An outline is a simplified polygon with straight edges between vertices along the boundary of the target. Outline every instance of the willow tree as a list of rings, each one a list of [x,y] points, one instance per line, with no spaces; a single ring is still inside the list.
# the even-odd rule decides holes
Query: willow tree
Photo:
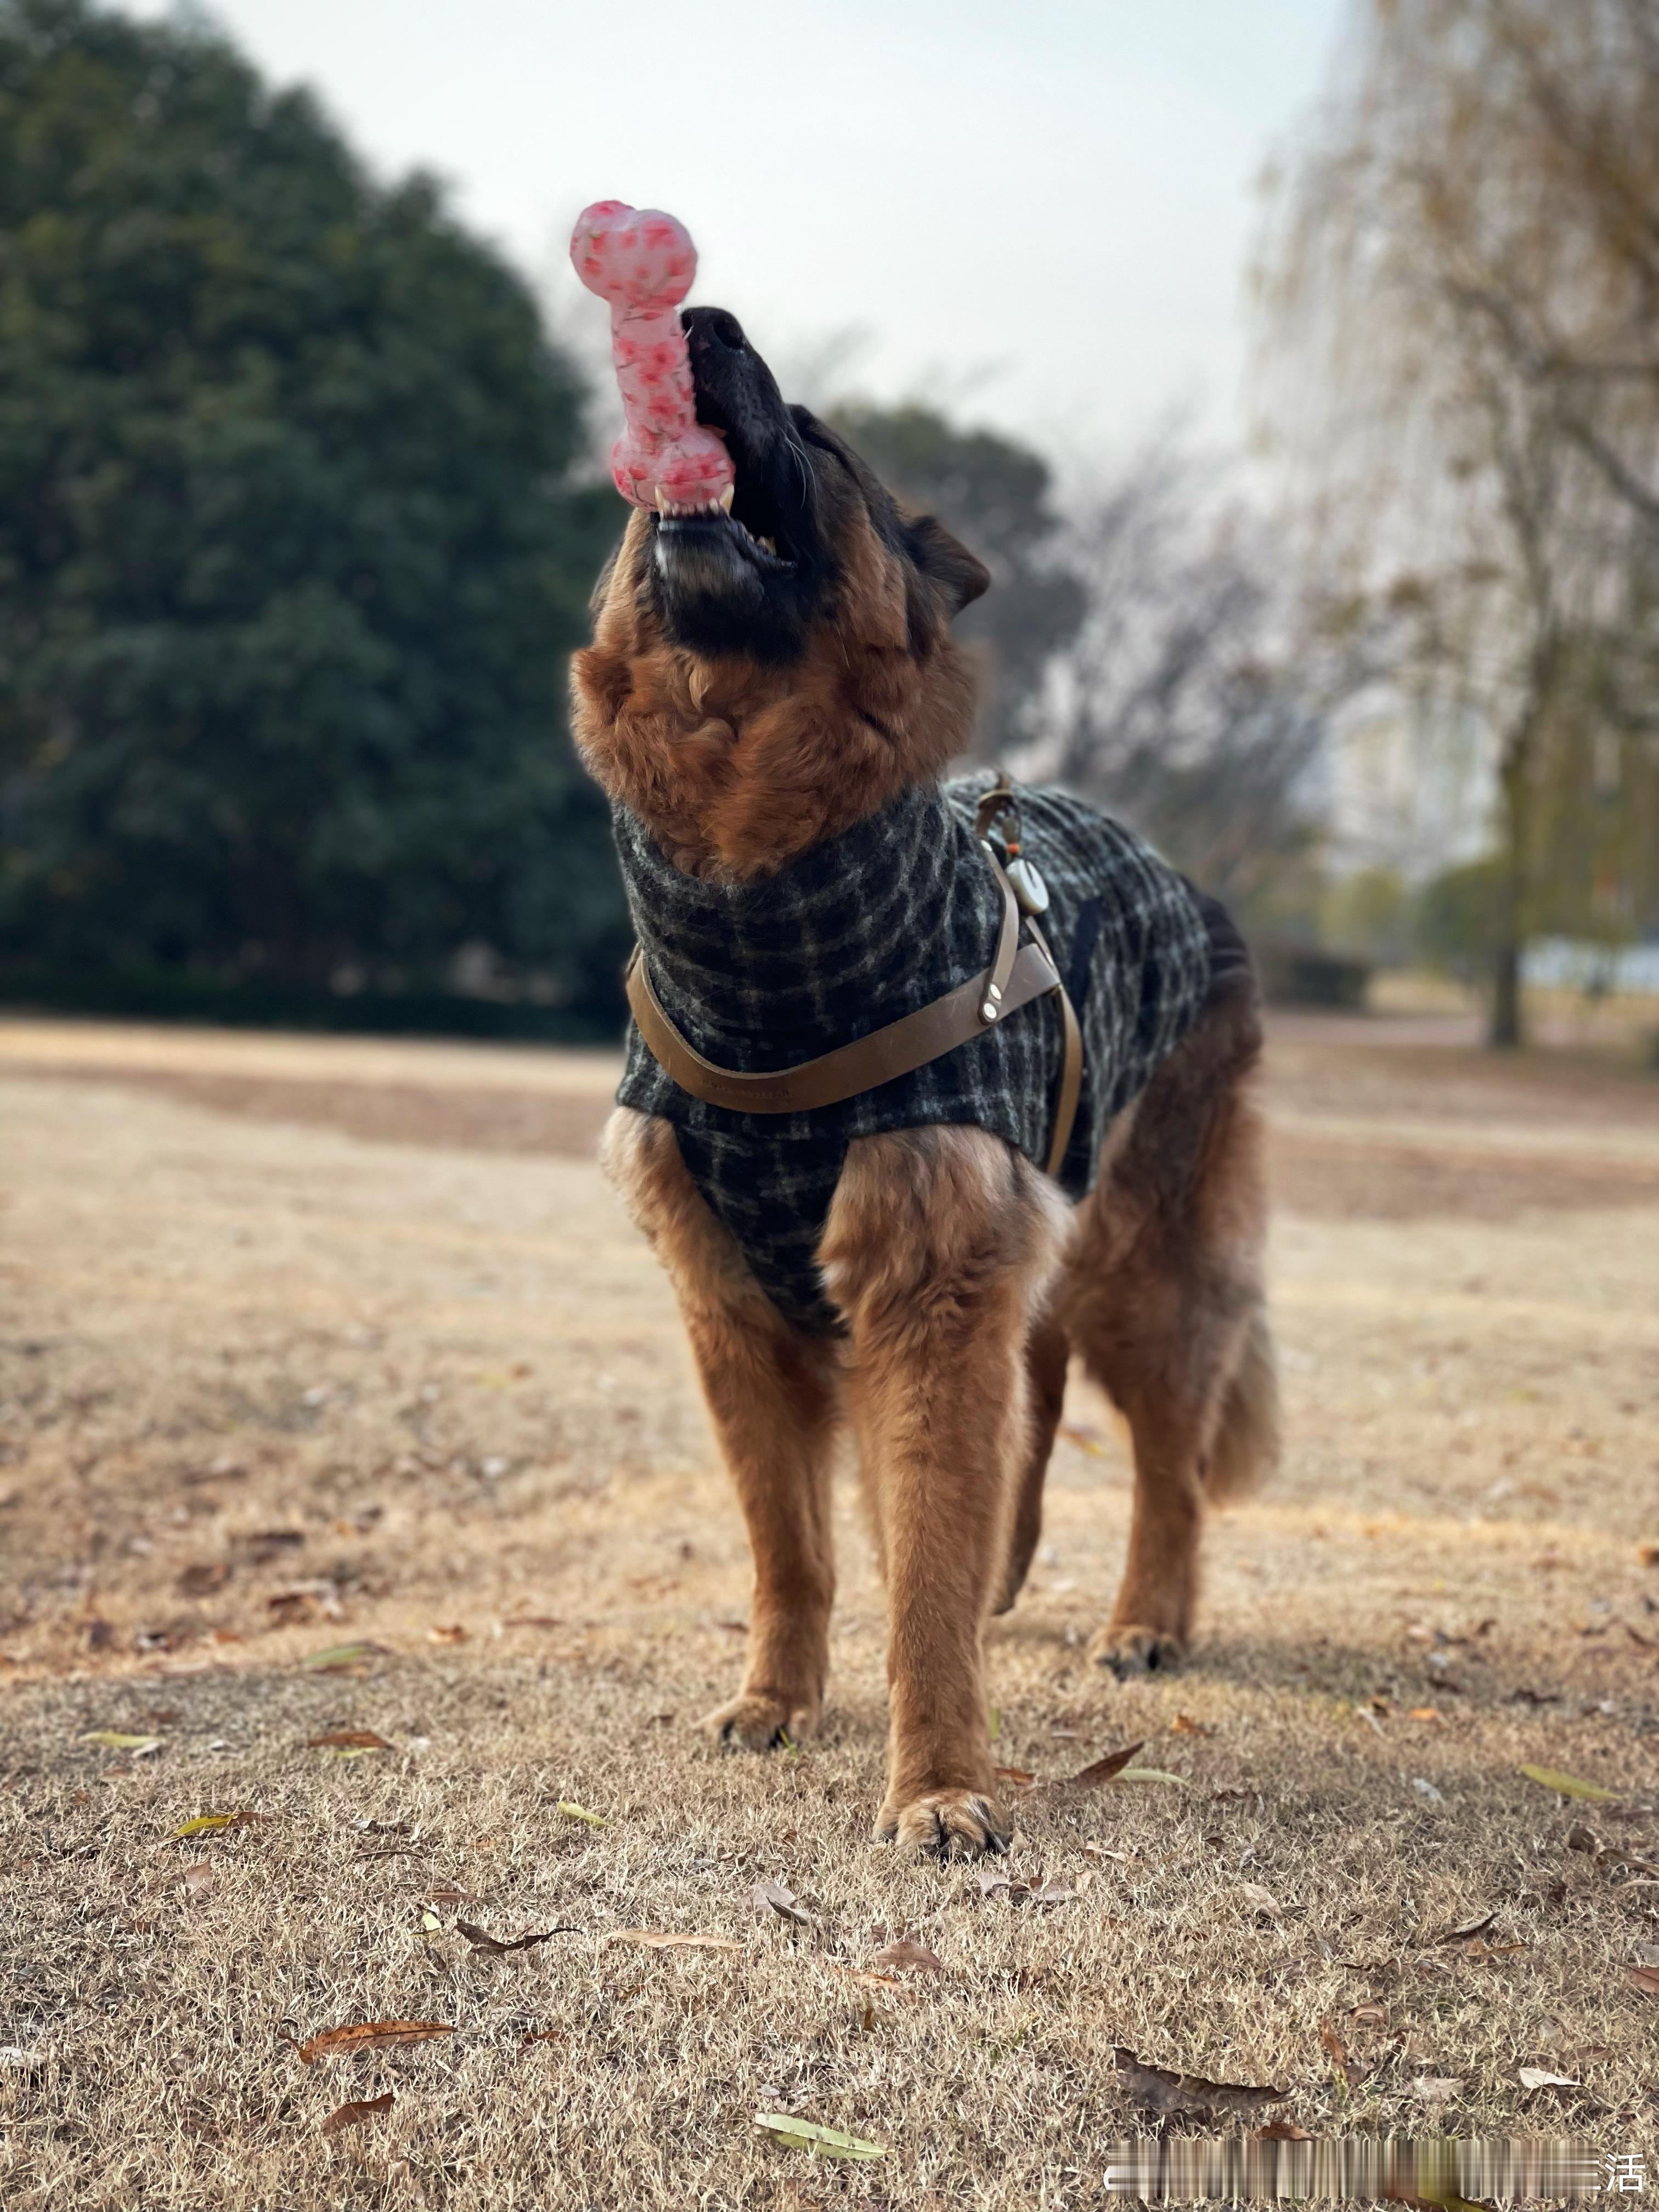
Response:
[[[1499,1046],[1521,1041],[1521,960],[1528,934],[1567,905],[1561,876],[1581,863],[1588,842],[1569,800],[1607,792],[1608,760],[1629,761],[1629,801],[1650,805],[1652,777],[1635,772],[1652,734],[1644,725],[1659,659],[1650,648],[1659,533],[1659,18],[1650,0],[1356,0],[1337,81],[1290,164],[1271,222],[1261,292],[1269,336],[1268,410],[1298,471],[1325,562],[1350,562],[1367,592],[1416,611],[1410,674],[1426,728],[1465,727],[1472,714],[1490,733],[1496,771],[1501,891],[1490,1035]],[[1622,872],[1599,893],[1608,929],[1636,921],[1659,889],[1659,823],[1618,842]],[[1593,756],[1601,777],[1565,769]]]

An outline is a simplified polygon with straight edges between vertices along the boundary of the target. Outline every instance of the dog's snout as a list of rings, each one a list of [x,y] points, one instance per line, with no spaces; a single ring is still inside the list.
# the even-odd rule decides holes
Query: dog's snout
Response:
[[[732,352],[743,352],[748,348],[745,335],[738,319],[726,310],[710,310],[700,320],[700,334],[711,347]]]

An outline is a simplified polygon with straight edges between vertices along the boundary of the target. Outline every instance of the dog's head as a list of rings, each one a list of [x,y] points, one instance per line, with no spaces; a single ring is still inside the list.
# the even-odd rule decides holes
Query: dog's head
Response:
[[[949,635],[953,616],[988,586],[986,568],[932,517],[904,512],[857,455],[805,408],[786,406],[773,375],[730,313],[705,307],[684,313],[698,419],[724,436],[736,471],[732,506],[686,513],[635,511],[594,592],[595,642],[573,659],[573,728],[581,755],[601,784],[639,814],[681,866],[736,879],[763,872],[940,770],[972,734],[973,665]]]
[[[735,469],[735,489],[729,512],[714,506],[696,514],[658,514],[652,521],[651,593],[667,639],[700,655],[744,654],[775,665],[799,659],[807,651],[815,623],[836,617],[837,587],[869,562],[870,552],[903,568],[908,623],[928,635],[988,587],[984,565],[930,517],[903,517],[892,497],[844,443],[804,407],[786,407],[775,380],[734,316],[720,308],[699,307],[684,314],[699,421],[722,434]]]

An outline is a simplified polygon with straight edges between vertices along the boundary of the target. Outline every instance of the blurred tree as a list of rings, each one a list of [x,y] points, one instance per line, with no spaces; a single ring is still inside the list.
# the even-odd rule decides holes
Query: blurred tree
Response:
[[[1594,781],[1571,770],[1614,725],[1640,738],[1659,674],[1653,622],[1659,544],[1659,21],[1650,0],[1357,0],[1346,68],[1317,129],[1300,151],[1266,259],[1264,301],[1280,371],[1273,396],[1286,447],[1303,462],[1321,559],[1328,571],[1345,547],[1368,586],[1414,608],[1408,670],[1431,738],[1475,710],[1492,733],[1501,840],[1492,946],[1492,1042],[1520,1042],[1522,955],[1527,936],[1582,892],[1588,840],[1571,826]],[[1636,917],[1659,902],[1659,819],[1650,811],[1625,843],[1614,904]]]
[[[1075,637],[1085,611],[1085,587],[1061,556],[1060,521],[1050,503],[1050,471],[1039,454],[989,431],[962,429],[927,407],[912,403],[891,410],[848,401],[828,410],[828,419],[899,498],[937,515],[988,563],[995,587],[957,619],[957,635],[980,647],[984,672],[973,752],[981,759],[1001,761],[1025,735],[1051,658]]]
[[[1052,665],[1029,763],[1100,799],[1144,831],[1202,886],[1229,900],[1259,933],[1311,940],[1316,931],[1323,812],[1317,785],[1320,758],[1334,720],[1374,678],[1379,620],[1370,611],[1293,592],[1276,544],[1260,517],[1225,491],[1219,472],[1167,432],[1135,453],[1081,510],[1064,544],[1064,559],[1085,586],[1088,611],[1076,637]]]
[[[1357,954],[1383,965],[1400,965],[1412,951],[1412,896],[1398,870],[1380,866],[1360,869],[1337,878],[1328,886],[1321,908],[1321,940],[1335,951]]]
[[[563,735],[563,665],[614,516],[614,501],[567,486],[580,422],[576,375],[544,338],[526,286],[448,219],[431,182],[374,185],[304,93],[271,94],[220,35],[187,17],[145,27],[70,0],[0,0],[0,950],[88,969],[117,963],[261,977],[315,990],[348,968],[369,982],[430,984],[466,942],[541,978],[556,1001],[611,1007],[625,927],[602,810]]]
[[[1488,977],[1504,927],[1504,864],[1500,859],[1489,857],[1442,871],[1422,885],[1414,901],[1411,933],[1415,951],[1429,964],[1471,986]]]

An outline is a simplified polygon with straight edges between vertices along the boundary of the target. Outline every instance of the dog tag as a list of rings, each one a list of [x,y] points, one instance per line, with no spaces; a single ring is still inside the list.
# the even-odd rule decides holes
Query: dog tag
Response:
[[[1012,859],[1008,864],[1006,872],[1019,907],[1027,915],[1036,916],[1047,911],[1050,898],[1042,875],[1034,865],[1022,856]]]

